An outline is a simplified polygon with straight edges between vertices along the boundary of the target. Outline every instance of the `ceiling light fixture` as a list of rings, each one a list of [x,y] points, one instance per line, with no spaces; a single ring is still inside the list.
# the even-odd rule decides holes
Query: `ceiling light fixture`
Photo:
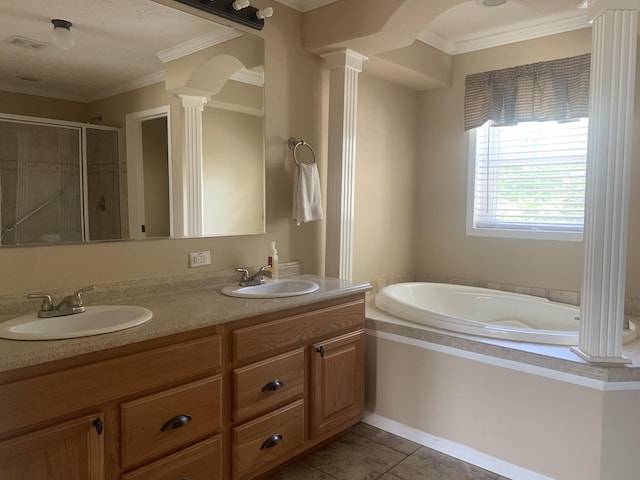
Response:
[[[233,9],[237,11],[242,10],[240,9],[246,8],[250,5],[250,1],[248,0],[234,0],[232,4]]]
[[[51,42],[60,49],[67,50],[71,49],[75,45],[76,41],[71,29],[72,23],[66,20],[54,19],[50,21],[54,27],[51,33]]]
[[[273,8],[271,7],[266,7],[255,12],[256,17],[259,19],[263,20],[263,19],[271,17],[273,14]]]

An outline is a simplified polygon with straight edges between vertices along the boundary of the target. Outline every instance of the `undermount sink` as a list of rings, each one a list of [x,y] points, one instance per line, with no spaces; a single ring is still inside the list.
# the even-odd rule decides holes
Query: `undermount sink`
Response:
[[[221,292],[227,296],[247,298],[270,298],[287,297],[308,294],[316,291],[320,288],[317,283],[308,280],[298,279],[280,279],[266,282],[268,283],[252,286],[239,286],[237,285],[224,287]]]
[[[144,307],[125,305],[102,305],[100,306],[86,306],[85,312],[70,315],[46,318],[39,318],[36,312],[22,316],[0,323],[0,338],[19,340],[42,340],[65,339],[83,337],[113,332],[133,327],[146,322],[152,318],[153,313]]]

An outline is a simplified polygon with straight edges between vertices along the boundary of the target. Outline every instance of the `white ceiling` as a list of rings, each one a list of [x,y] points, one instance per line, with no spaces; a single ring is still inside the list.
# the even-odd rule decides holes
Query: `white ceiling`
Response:
[[[0,89],[36,94],[42,90],[55,97],[87,102],[117,92],[133,85],[141,86],[159,81],[164,64],[156,54],[198,37],[213,38],[227,35],[231,30],[206,20],[148,0],[0,0]],[[66,52],[50,44],[51,20],[56,18],[69,20],[74,24],[72,30],[76,38],[76,45]],[[6,42],[15,35],[44,43],[44,47],[36,50],[17,46]],[[15,76],[39,77],[40,81],[21,81]]]
[[[233,30],[148,0],[0,0],[0,88],[27,93],[54,92],[56,97],[82,101],[88,101],[160,81],[163,65],[157,54],[183,45],[199,44],[200,48],[227,38]],[[433,20],[417,38],[421,41],[452,55],[588,26],[583,10],[578,9],[578,0],[508,0],[504,6],[483,8],[476,0],[466,0]],[[68,19],[74,23],[72,29],[78,41],[71,51],[62,51],[49,43],[52,18]],[[303,12],[340,0],[277,0],[283,4]],[[36,50],[14,46],[6,41],[14,35],[46,43],[43,48]],[[40,81],[18,80],[17,76],[40,78]]]

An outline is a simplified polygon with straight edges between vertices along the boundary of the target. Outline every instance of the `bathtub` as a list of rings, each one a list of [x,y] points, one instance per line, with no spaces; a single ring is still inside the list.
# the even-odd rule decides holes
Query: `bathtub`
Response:
[[[577,345],[580,314],[579,307],[553,302],[545,298],[482,288],[440,283],[414,282],[390,285],[382,289],[375,297],[375,306],[396,317],[423,325],[466,334],[509,340],[559,345]],[[623,342],[627,343],[635,339],[638,335],[635,324],[629,321],[629,329],[624,330]]]

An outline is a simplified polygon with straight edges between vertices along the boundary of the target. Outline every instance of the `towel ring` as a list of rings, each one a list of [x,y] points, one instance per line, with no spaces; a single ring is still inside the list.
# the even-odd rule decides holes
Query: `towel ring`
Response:
[[[297,154],[297,148],[301,146],[306,146],[310,151],[312,155],[313,159],[313,164],[317,163],[316,162],[316,156],[314,151],[310,144],[309,144],[303,140],[299,141],[291,137],[288,141],[289,148],[293,151],[293,155],[294,161],[298,167],[301,163],[298,161]]]

